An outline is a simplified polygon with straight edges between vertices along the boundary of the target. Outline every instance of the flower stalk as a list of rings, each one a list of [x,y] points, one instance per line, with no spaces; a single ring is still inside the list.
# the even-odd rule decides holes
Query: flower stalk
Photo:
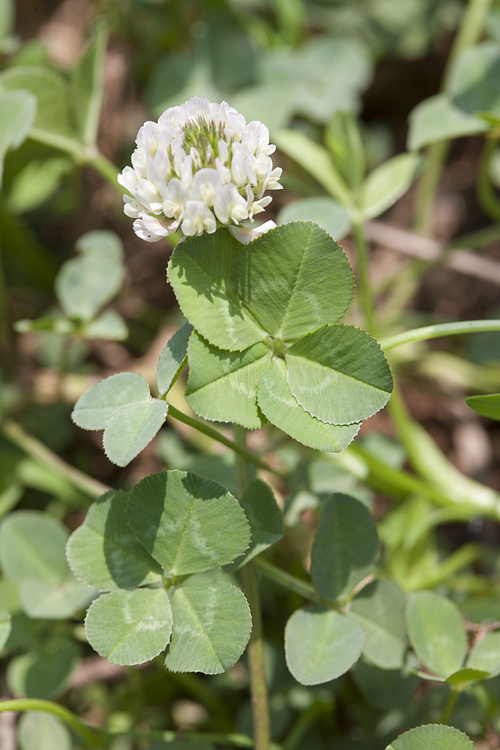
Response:
[[[248,600],[252,616],[252,632],[247,650],[250,676],[251,701],[253,718],[255,746],[255,750],[270,750],[271,745],[270,734],[270,719],[264,661],[263,636],[263,629],[257,571],[254,561],[250,561],[242,569],[241,574],[243,589]],[[249,463],[241,456],[236,453],[236,480],[238,497],[242,497],[250,481]],[[246,449],[246,432],[244,428],[234,424],[234,430],[236,441],[240,446]]]

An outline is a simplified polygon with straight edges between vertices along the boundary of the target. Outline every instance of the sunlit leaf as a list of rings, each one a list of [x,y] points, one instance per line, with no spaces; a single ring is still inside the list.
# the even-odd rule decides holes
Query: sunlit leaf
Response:
[[[171,643],[166,656],[165,665],[174,672],[201,672],[205,674],[219,674],[234,665],[243,652],[249,639],[251,630],[251,617],[247,601],[239,588],[227,583],[215,581],[210,583],[194,583],[185,585],[175,590],[172,599],[173,630]]]
[[[165,589],[137,589],[129,591],[116,591],[103,595],[92,604],[88,611],[85,624],[88,641],[96,651],[114,664],[131,665],[149,661],[165,649],[169,641],[172,627],[172,616],[170,604]]]
[[[148,384],[142,376],[136,373],[129,373],[125,372],[110,376],[101,381],[83,394],[78,400],[72,413],[72,419],[79,427],[90,430],[104,429],[113,417],[140,404],[148,403],[151,398]]]
[[[67,547],[68,560],[75,575],[78,579],[105,591],[120,588],[126,589],[145,584],[161,581],[161,568],[148,554],[128,525],[125,512],[128,495],[125,492],[107,492],[90,507],[84,523],[71,535]]]
[[[243,305],[236,291],[232,276],[234,261],[243,247],[225,228],[213,234],[204,234],[198,237],[190,238],[179,244],[172,255],[168,268],[168,277],[172,285],[181,309],[186,317],[200,334],[212,344],[222,349],[240,351],[264,339],[266,333],[252,315]]]
[[[157,385],[160,396],[166,394],[175,381],[186,362],[189,339],[193,330],[191,323],[185,323],[170,339],[167,343],[160,356],[157,368]]]
[[[336,424],[351,424],[367,418],[384,406],[392,390],[392,378],[388,364],[378,343],[364,331],[350,326],[326,326],[311,334],[304,336],[286,351],[287,377],[291,392],[301,406],[313,416],[325,422]]]
[[[148,402],[136,405],[114,416],[106,427],[103,438],[103,446],[106,454],[111,461],[119,466],[125,466],[143,450],[157,434],[165,421],[169,407],[164,400],[150,399]]]
[[[351,425],[336,425],[322,422],[305,411],[291,393],[286,376],[286,366],[283,360],[279,359],[274,361],[269,370],[260,378],[257,390],[258,404],[263,413],[271,423],[278,427],[297,441],[314,449],[333,452],[338,452],[347,447],[359,430],[359,424],[355,423]]]
[[[344,314],[352,300],[353,280],[351,268],[343,251],[323,229],[310,222],[295,222],[271,230],[242,249],[235,263],[234,274],[236,287],[246,309],[250,310],[273,340],[291,341],[328,323],[336,323]]]
[[[232,352],[222,351],[208,344],[194,332],[189,343],[188,356],[190,368],[186,394],[187,401],[195,412],[206,419],[224,422],[234,422],[250,429],[260,428],[263,421],[257,407],[256,383],[271,365],[271,357],[269,349],[262,343],[255,344],[242,352]]]
[[[244,513],[238,502],[221,485],[192,473],[170,471],[151,475],[137,484],[131,492],[127,510],[129,522],[133,532],[156,561],[164,568],[167,575],[183,575],[212,569],[231,562],[245,551],[250,541],[250,529]]]

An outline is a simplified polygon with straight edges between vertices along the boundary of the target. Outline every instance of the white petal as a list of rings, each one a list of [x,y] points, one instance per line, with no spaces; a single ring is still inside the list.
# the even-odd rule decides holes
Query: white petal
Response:
[[[231,221],[238,223],[248,217],[247,201],[239,193],[235,185],[231,183],[221,187],[217,192],[214,203],[214,210],[217,217],[222,224],[227,224]]]
[[[213,214],[203,201],[189,201],[186,204],[184,218],[181,225],[181,231],[187,236],[192,236],[202,234],[203,232],[212,233],[216,231],[217,226],[215,218]]]
[[[229,230],[238,241],[243,244],[247,244],[277,226],[274,221],[269,221],[256,228],[244,227],[238,227],[230,225],[228,227]]]
[[[124,213],[129,217],[134,219],[138,218],[140,213],[144,211],[144,206],[138,201],[131,197],[127,195],[123,195],[124,205]]]
[[[260,213],[264,211],[266,207],[270,204],[272,200],[272,196],[265,196],[259,200],[252,202],[249,211],[249,217],[251,218],[255,215]]]
[[[222,187],[222,180],[217,170],[210,168],[204,168],[197,171],[194,176],[191,191],[191,196],[193,200],[200,201],[204,201],[209,207],[213,206],[217,191]]]
[[[118,183],[121,185],[131,193],[134,194],[137,190],[138,181],[139,177],[133,168],[128,166],[123,169],[122,173],[119,174],[117,178]]]
[[[186,203],[189,199],[189,192],[182,184],[180,180],[176,178],[172,178],[167,185],[167,190],[165,198],[163,202],[163,211],[165,216],[177,219],[183,219],[185,208]]]
[[[180,222],[169,222],[151,216],[144,212],[142,212],[133,224],[134,232],[143,240],[151,242],[155,242],[175,232]]]

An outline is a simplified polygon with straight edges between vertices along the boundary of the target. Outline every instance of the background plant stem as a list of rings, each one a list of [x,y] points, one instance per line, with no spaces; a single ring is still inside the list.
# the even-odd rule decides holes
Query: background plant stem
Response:
[[[74,468],[60,458],[36,438],[26,433],[21,426],[12,421],[7,421],[2,424],[0,431],[8,440],[15,444],[27,454],[49,466],[57,473],[69,479],[74,486],[92,498],[96,498],[108,491],[110,487]]]
[[[81,720],[74,714],[58,704],[51,701],[38,699],[14,699],[0,702],[0,712],[7,711],[41,711],[52,714],[58,718],[77,733],[85,742],[88,747],[99,747],[103,748],[107,747],[108,743],[100,728],[94,729]]]
[[[250,561],[241,570],[243,589],[248,600],[252,616],[252,632],[247,650],[250,676],[251,701],[253,718],[255,746],[255,750],[270,750],[270,719],[264,661],[263,631],[257,571],[254,562]],[[243,456],[236,454],[236,481],[238,497],[242,497],[250,481],[249,464]],[[246,450],[246,432],[244,428],[234,424],[235,443]]]
[[[482,208],[493,220],[498,221],[500,218],[500,202],[497,196],[496,191],[490,178],[489,171],[490,160],[493,153],[497,147],[500,139],[497,135],[486,138],[481,160],[479,174],[477,184],[477,196]]]
[[[428,232],[432,221],[432,210],[444,165],[446,161],[449,149],[449,141],[442,141],[428,146],[425,166],[420,179],[418,187],[415,220],[415,229]],[[457,56],[480,39],[492,1],[493,0],[469,0],[465,10],[451,50],[443,76],[441,87],[441,92],[446,92],[447,88],[450,69]]]
[[[165,731],[114,731],[99,727],[92,727],[81,720],[74,714],[58,704],[51,701],[38,699],[14,699],[10,700],[0,701],[0,713],[6,711],[42,711],[55,715],[84,739],[87,747],[94,747],[107,748],[115,737],[123,736],[144,741],[153,740],[160,740],[168,744],[172,743],[174,748],[179,739],[179,734],[177,730]],[[236,733],[221,733],[183,732],[182,737],[187,743],[198,744],[216,743],[225,746],[232,746],[244,748],[255,748],[254,740],[247,735]],[[281,750],[280,744],[270,743],[269,750]]]

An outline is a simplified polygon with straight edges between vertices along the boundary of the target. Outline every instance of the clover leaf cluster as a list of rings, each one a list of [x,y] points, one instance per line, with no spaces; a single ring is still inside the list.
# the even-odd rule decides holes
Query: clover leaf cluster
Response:
[[[89,608],[85,623],[88,640],[96,651],[113,663],[127,665],[146,662],[166,650],[165,665],[172,671],[197,671],[209,674],[221,673],[234,664],[244,651],[251,632],[251,615],[245,596],[237,586],[218,578],[215,569],[244,554],[250,543],[250,527],[244,512],[237,500],[220,485],[190,472],[169,471],[151,475],[137,484],[130,494],[120,491],[111,491],[99,498],[90,508],[85,521],[70,537],[67,549],[68,559],[76,578],[102,592]],[[208,577],[198,576],[212,570]],[[220,535],[221,526],[227,531]]]
[[[244,247],[226,230],[184,241],[177,246],[168,265],[168,275],[182,311],[194,328],[188,347],[189,377],[186,394],[188,402],[197,414],[207,419],[238,424],[249,429],[257,429],[267,420],[300,442],[314,448],[333,452],[343,450],[358,432],[360,422],[385,406],[392,389],[392,378],[388,364],[376,340],[364,331],[338,322],[344,315],[352,299],[353,279],[351,268],[343,251],[324,230],[311,222],[297,222],[272,229]]]

